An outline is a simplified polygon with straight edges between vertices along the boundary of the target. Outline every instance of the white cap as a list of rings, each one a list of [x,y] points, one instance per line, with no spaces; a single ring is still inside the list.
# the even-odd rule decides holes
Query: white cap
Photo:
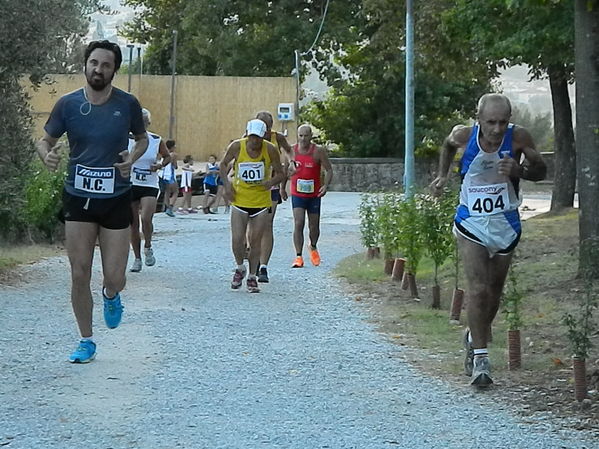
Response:
[[[255,135],[259,137],[264,137],[267,128],[265,123],[261,120],[257,119],[253,119],[248,122],[246,128],[246,133],[249,137],[249,135]]]

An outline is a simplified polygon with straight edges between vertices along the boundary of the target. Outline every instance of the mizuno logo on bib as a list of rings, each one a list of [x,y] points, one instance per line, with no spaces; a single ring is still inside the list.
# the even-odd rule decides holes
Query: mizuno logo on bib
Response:
[[[143,183],[147,182],[147,178],[152,174],[151,170],[147,169],[143,169],[135,167],[133,167],[133,172],[134,180]]]
[[[467,190],[468,208],[471,216],[491,215],[504,212],[509,204],[508,191],[507,183],[501,183],[499,184],[472,186],[468,186]]]
[[[75,168],[74,187],[85,192],[110,194],[114,193],[115,177],[115,167],[88,167],[77,164]]]
[[[259,162],[240,162],[238,165],[238,172],[237,177],[241,180],[247,183],[261,183],[264,179],[265,168],[263,160]]]

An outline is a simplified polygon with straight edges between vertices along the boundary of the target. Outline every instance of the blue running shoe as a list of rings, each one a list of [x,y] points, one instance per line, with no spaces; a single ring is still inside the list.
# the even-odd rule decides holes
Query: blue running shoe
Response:
[[[124,306],[121,303],[120,293],[117,293],[115,297],[111,299],[107,298],[103,291],[104,305],[104,316],[105,322],[108,328],[113,329],[118,327],[121,321]]]
[[[93,341],[89,340],[84,340],[82,339],[79,344],[75,351],[71,354],[69,358],[69,362],[74,363],[88,363],[92,361],[96,355],[96,345]]]

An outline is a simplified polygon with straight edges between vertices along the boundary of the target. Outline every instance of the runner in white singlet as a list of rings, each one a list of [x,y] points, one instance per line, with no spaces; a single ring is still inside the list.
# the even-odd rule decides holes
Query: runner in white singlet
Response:
[[[499,94],[485,94],[479,100],[477,114],[478,122],[473,126],[456,126],[445,140],[441,153],[438,176],[430,185],[434,193],[439,194],[446,184],[450,166],[458,149],[465,149],[460,161],[462,181],[460,200],[455,219],[455,231],[467,282],[468,307],[467,311],[469,328],[465,335],[466,356],[465,367],[466,374],[471,375],[471,385],[486,386],[492,383],[487,345],[491,338],[491,325],[498,310],[501,295],[513,252],[520,238],[521,230],[518,209],[520,202],[519,183],[520,179],[535,181],[545,179],[546,167],[528,131],[509,123],[511,112],[511,105],[507,97]]]

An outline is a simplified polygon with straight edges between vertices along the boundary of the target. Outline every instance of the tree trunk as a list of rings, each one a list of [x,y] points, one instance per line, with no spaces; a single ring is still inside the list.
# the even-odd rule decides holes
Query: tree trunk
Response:
[[[599,279],[599,209],[597,205],[599,193],[599,109],[596,102],[599,97],[599,2],[595,1],[591,3],[586,0],[575,0],[575,61],[576,83],[576,120],[577,166],[579,201],[579,274],[595,279]]]
[[[572,117],[572,112],[569,95],[567,74],[564,67],[551,66],[548,70],[553,108],[554,122],[555,156],[552,199],[551,197],[551,212],[557,211],[563,208],[569,208],[573,207],[576,182],[576,155]]]

